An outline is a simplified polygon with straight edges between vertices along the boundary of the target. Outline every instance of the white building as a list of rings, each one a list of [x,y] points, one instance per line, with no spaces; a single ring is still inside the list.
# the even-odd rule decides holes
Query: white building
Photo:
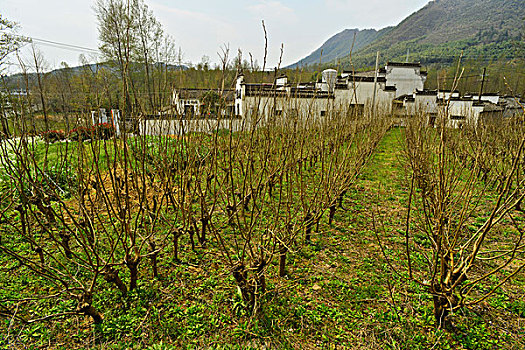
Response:
[[[266,121],[273,116],[279,116],[287,114],[291,119],[315,117],[320,117],[326,115],[327,111],[334,107],[335,96],[333,91],[327,91],[323,88],[309,84],[294,86],[288,83],[287,77],[281,76],[272,84],[256,84],[246,83],[242,74],[237,78],[235,94],[235,114],[240,117],[247,119],[255,118],[261,120]]]
[[[121,119],[121,115],[120,110],[116,109],[111,109],[108,115],[105,108],[101,108],[97,111],[91,111],[92,125],[103,124],[111,124],[115,129],[116,136],[120,136],[120,130],[122,122]]]
[[[388,62],[384,68],[380,68],[377,72],[377,77],[386,79],[386,85],[392,87],[396,88],[395,98],[405,95],[410,95],[418,90],[423,92],[427,76],[427,72],[422,70],[420,63],[408,63]],[[357,72],[356,71],[355,76],[371,78],[375,77],[376,73],[374,69],[373,71]],[[346,71],[342,75],[343,77],[352,76],[352,72]]]
[[[396,87],[396,97],[407,94],[411,94],[417,91],[423,91],[427,77],[427,73],[421,70],[421,65],[418,63],[402,63],[388,62],[385,68],[384,76],[386,77],[387,85]]]
[[[495,118],[500,118],[504,116],[504,106],[490,102],[495,100],[492,94],[486,99],[479,101],[478,97],[473,98],[471,95],[460,97],[459,91],[417,91],[413,94],[401,96],[395,99],[393,105],[393,114],[400,119],[399,124],[403,125],[407,119],[416,116],[427,116],[429,125],[435,126],[437,117],[447,117],[445,122],[448,127],[459,128],[467,124],[476,126],[482,121]]]
[[[371,107],[375,100],[375,105],[377,109],[387,113],[391,113],[392,101],[394,100],[396,93],[396,88],[392,86],[387,85],[387,80],[383,77],[378,77],[377,80],[373,77],[346,75],[336,87],[335,92],[336,103],[344,108],[348,108],[350,106],[358,106],[362,109]],[[374,89],[375,91],[375,98],[374,95]]]
[[[179,90],[175,89],[172,95],[172,105],[174,108],[174,112],[178,117],[182,117],[187,119],[207,117],[203,114],[210,112],[203,109],[205,103],[206,95],[213,94],[218,98],[222,98],[217,109],[221,109],[220,114],[224,116],[232,114],[233,104],[233,90],[225,90],[221,93],[210,89],[183,89]]]
[[[296,113],[313,116],[324,116],[330,110],[341,112],[369,110],[375,100],[376,109],[387,113],[391,112],[392,102],[396,95],[396,87],[388,85],[386,77],[374,77],[346,74],[337,77],[337,70],[324,70],[320,81],[313,83],[301,83],[293,85],[289,83],[286,76],[279,76],[273,84],[254,84],[246,83],[242,75],[237,79],[235,94],[235,114],[241,117],[257,115],[267,117],[273,114],[278,115],[285,113]]]

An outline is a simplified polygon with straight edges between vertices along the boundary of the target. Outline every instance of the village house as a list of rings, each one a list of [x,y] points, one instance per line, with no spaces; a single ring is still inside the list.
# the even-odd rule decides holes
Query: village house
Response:
[[[329,82],[325,81],[326,85],[321,86],[317,84],[298,84],[294,86],[288,83],[288,78],[285,76],[278,77],[273,84],[266,84],[246,83],[243,75],[239,75],[236,85],[235,106],[235,113],[242,118],[255,118],[267,120],[272,116],[278,116],[283,115],[291,117],[306,116],[324,116],[328,110],[334,107],[334,103],[335,97],[334,92],[335,82]],[[325,75],[324,80],[331,78]]]
[[[400,96],[393,101],[393,113],[398,119],[401,125],[406,121],[403,119],[419,115],[428,115],[429,125],[434,125],[439,112],[448,118],[446,125],[454,128],[458,128],[468,124],[476,126],[481,122],[497,119],[512,117],[524,112],[523,111],[516,97],[502,97],[495,93],[489,93],[480,95],[466,94],[462,97],[459,91],[441,90],[439,91],[435,90],[431,91],[426,90],[422,91],[417,91],[413,94]]]
[[[460,91],[440,90],[424,90],[427,74],[418,63],[406,63],[388,62],[384,68],[362,72],[344,71],[340,76],[335,69],[327,69],[323,71],[319,80],[315,82],[291,83],[286,75],[280,75],[271,83],[247,83],[243,74],[239,74],[234,89],[221,92],[205,89],[177,89],[173,91],[172,104],[170,111],[171,118],[161,122],[147,122],[151,131],[153,124],[162,125],[162,132],[177,133],[187,130],[214,130],[223,127],[238,130],[254,122],[258,123],[270,120],[277,116],[283,116],[290,120],[319,120],[333,111],[358,115],[371,115],[375,110],[395,116],[398,125],[405,125],[406,119],[418,115],[426,115],[429,125],[434,125],[440,113],[448,116],[447,125],[451,127],[461,127],[467,123],[474,125],[485,119],[510,116],[520,111],[518,103],[509,98],[505,99],[497,94],[469,95],[461,96]],[[232,117],[236,121],[227,125],[222,120]],[[207,120],[205,125],[198,120]],[[158,125],[155,130],[161,130]],[[209,121],[216,120],[215,124]]]
[[[391,112],[392,102],[396,94],[396,87],[389,85],[385,77],[372,77],[353,75],[343,74],[341,83],[339,83],[335,93],[338,104],[347,107],[352,107],[357,106],[360,110],[369,109],[374,104],[377,109],[387,113]]]
[[[121,133],[121,129],[122,123],[120,110],[116,109],[112,109],[108,112],[105,108],[100,108],[97,110],[91,111],[91,121],[92,125],[103,124],[110,124],[115,128],[115,132],[118,137]],[[130,128],[126,128],[126,130],[131,130]]]
[[[372,104],[375,109],[388,113],[392,113],[392,103],[396,97],[405,94],[411,94],[418,90],[423,90],[427,75],[421,68],[420,63],[401,63],[389,62],[386,66],[377,71],[357,72],[344,71],[339,77],[336,70],[330,69],[322,71],[322,78],[314,83],[300,83],[293,85],[289,83],[286,76],[279,76],[273,84],[254,84],[246,83],[242,74],[236,82],[235,114],[244,117],[255,114],[267,117],[273,113],[278,115],[286,111],[290,113],[298,112],[312,116],[325,116],[328,110],[336,110],[340,112],[356,111],[361,112],[371,110]]]
[[[420,63],[409,63],[387,62],[386,67],[378,69],[377,73],[378,81],[383,79],[388,87],[395,88],[396,92],[394,98],[404,95],[409,95],[418,90],[420,91],[424,90],[424,86],[427,78],[427,72],[423,71]],[[370,71],[358,72],[344,71],[342,75],[344,77],[352,77],[375,78],[376,73],[374,69]]]
[[[213,118],[229,116],[233,116],[233,111],[234,91],[230,89],[221,92],[219,91],[208,89],[174,89],[172,97],[172,107],[174,108],[173,112],[180,118],[181,117],[186,119],[201,118]]]

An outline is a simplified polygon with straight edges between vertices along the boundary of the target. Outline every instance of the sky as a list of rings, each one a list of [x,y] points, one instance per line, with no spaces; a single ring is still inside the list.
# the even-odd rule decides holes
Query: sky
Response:
[[[212,64],[219,62],[218,53],[226,46],[234,56],[240,48],[244,58],[249,58],[250,52],[262,67],[264,54],[264,34],[261,23],[264,19],[268,37],[267,67],[272,68],[278,65],[282,44],[284,48],[281,66],[292,64],[310,54],[332,36],[345,29],[356,28],[362,29],[381,28],[396,25],[409,15],[423,7],[429,0],[200,0],[144,0],[162,24],[166,33],[172,36],[176,46],[182,50],[184,62],[198,64],[206,56]],[[35,39],[35,46],[45,59],[47,69],[59,68],[63,61],[72,67],[80,64],[79,55],[84,54],[89,61],[97,60],[96,51],[99,45],[96,14],[93,8],[95,1],[85,0],[0,0],[0,15],[19,24],[18,33]],[[29,45],[21,51],[20,56],[27,60],[31,56]],[[55,42],[76,46],[66,49],[57,47],[49,42]],[[11,72],[19,69],[16,65],[17,59],[12,58]]]

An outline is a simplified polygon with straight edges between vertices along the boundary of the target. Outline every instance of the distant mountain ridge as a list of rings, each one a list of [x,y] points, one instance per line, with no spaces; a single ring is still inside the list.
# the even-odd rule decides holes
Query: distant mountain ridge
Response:
[[[379,31],[372,29],[358,30],[360,29],[346,29],[330,38],[319,48],[303,59],[289,66],[288,68],[293,68],[334,61],[339,58],[348,56],[351,50],[355,52],[368,45],[388,32],[392,27],[388,27]],[[354,44],[352,49],[352,43]]]
[[[428,64],[437,63],[450,63],[463,52],[465,57],[473,59],[479,57],[487,60],[503,58],[510,59],[519,58],[520,53],[516,52],[516,48],[523,44],[525,28],[525,0],[434,0],[402,21],[398,26],[381,30],[376,33],[382,33],[366,44],[354,50],[353,63],[359,66],[370,66],[374,64],[376,52],[379,51],[383,60],[404,60],[408,51],[410,55],[408,59]],[[347,38],[342,32],[337,34],[328,40],[317,52],[330,42],[330,47],[340,47]],[[343,57],[338,56],[344,64],[349,65],[348,54]],[[308,62],[313,54],[298,62]],[[334,63],[334,59],[322,61]]]
[[[62,74],[77,75],[87,72],[94,73],[101,70],[105,70],[113,74],[118,74],[117,62],[106,61],[108,62],[96,63],[90,63],[77,66],[57,68],[47,72],[43,72],[44,75],[55,76]],[[16,73],[7,77],[6,81],[8,86],[12,88],[19,88],[25,85],[26,74],[22,73]],[[167,67],[168,70],[178,70],[180,69],[185,70],[189,67],[185,65],[177,65],[161,63],[156,63],[151,66],[160,67]],[[27,76],[29,82],[33,82],[37,77],[36,73],[28,73]],[[142,69],[142,65],[136,64],[141,69]]]

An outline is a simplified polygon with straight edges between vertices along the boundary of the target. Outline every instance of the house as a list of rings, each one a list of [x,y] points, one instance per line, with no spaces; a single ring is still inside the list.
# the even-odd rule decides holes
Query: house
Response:
[[[335,91],[336,100],[339,105],[347,107],[350,106],[358,106],[362,109],[369,107],[374,103],[376,108],[389,113],[391,112],[392,102],[396,94],[396,88],[393,86],[389,86],[385,77],[379,77],[376,79],[374,77],[344,74]]]
[[[440,89],[437,94],[438,101],[439,100],[448,100],[452,98],[460,98],[460,92],[457,90],[453,90],[455,91]]]
[[[328,110],[334,107],[335,94],[334,96],[335,82],[322,81],[321,84],[299,84],[292,86],[288,81],[288,79],[285,75],[277,77],[273,83],[246,83],[242,73],[237,79],[235,91],[235,114],[241,118],[269,120],[272,116],[279,116],[284,115],[291,118],[314,116],[325,116]]]
[[[501,96],[498,102],[499,105],[503,106],[504,110],[503,115],[504,118],[509,118],[519,116],[523,116],[525,112],[525,101],[519,99],[519,97],[513,96]]]
[[[182,117],[186,119],[203,118],[215,118],[218,116],[229,116],[233,115],[234,90],[229,89],[221,92],[216,90],[206,89],[174,89],[172,96],[172,105],[174,108],[174,112],[178,117]]]
[[[395,87],[396,91],[394,98],[404,95],[409,95],[413,93],[417,90],[421,91],[424,90],[424,86],[427,78],[427,72],[422,70],[420,63],[410,63],[388,62],[384,68],[378,69],[377,74],[378,79],[385,79],[386,85],[391,87]],[[353,73],[349,71],[344,71],[342,77],[351,76],[367,78],[375,78],[376,73],[374,69],[370,71],[360,72]]]
[[[364,74],[345,72],[339,76],[334,69],[323,70],[321,79],[314,83],[306,83],[290,84],[287,77],[282,75],[276,78],[274,83],[260,84],[246,83],[243,74],[238,77],[235,92],[235,114],[241,117],[256,115],[268,117],[272,114],[279,115],[286,111],[290,113],[296,112],[316,116],[324,116],[330,110],[336,110],[343,113],[368,110],[375,103],[375,108],[379,108],[387,113],[391,112],[392,102],[396,96],[397,88],[389,84],[386,75],[377,77]],[[413,84],[412,91],[421,85]]]
[[[443,93],[436,90],[417,90],[413,93],[400,96],[393,100],[392,111],[393,116],[397,119],[397,124],[404,125],[407,117],[412,117],[418,115],[424,115],[428,117],[428,121],[430,125],[433,125],[439,110],[439,95],[443,95]]]
[[[116,109],[111,109],[108,114],[105,108],[99,108],[98,111],[91,111],[91,117],[92,125],[103,124],[111,124],[115,129],[116,135],[119,136],[121,131],[121,125],[122,123],[120,110]],[[130,128],[125,125],[125,130],[131,130]]]
[[[232,89],[222,91],[209,89],[175,89],[172,94],[172,98],[171,105],[158,115],[145,115],[141,117],[138,126],[138,133],[148,135],[166,135],[179,136],[193,132],[198,132],[211,133],[223,129],[228,129],[234,131],[238,131],[242,130],[244,126],[240,120],[235,118],[231,119],[234,115],[234,103],[235,97]]]

